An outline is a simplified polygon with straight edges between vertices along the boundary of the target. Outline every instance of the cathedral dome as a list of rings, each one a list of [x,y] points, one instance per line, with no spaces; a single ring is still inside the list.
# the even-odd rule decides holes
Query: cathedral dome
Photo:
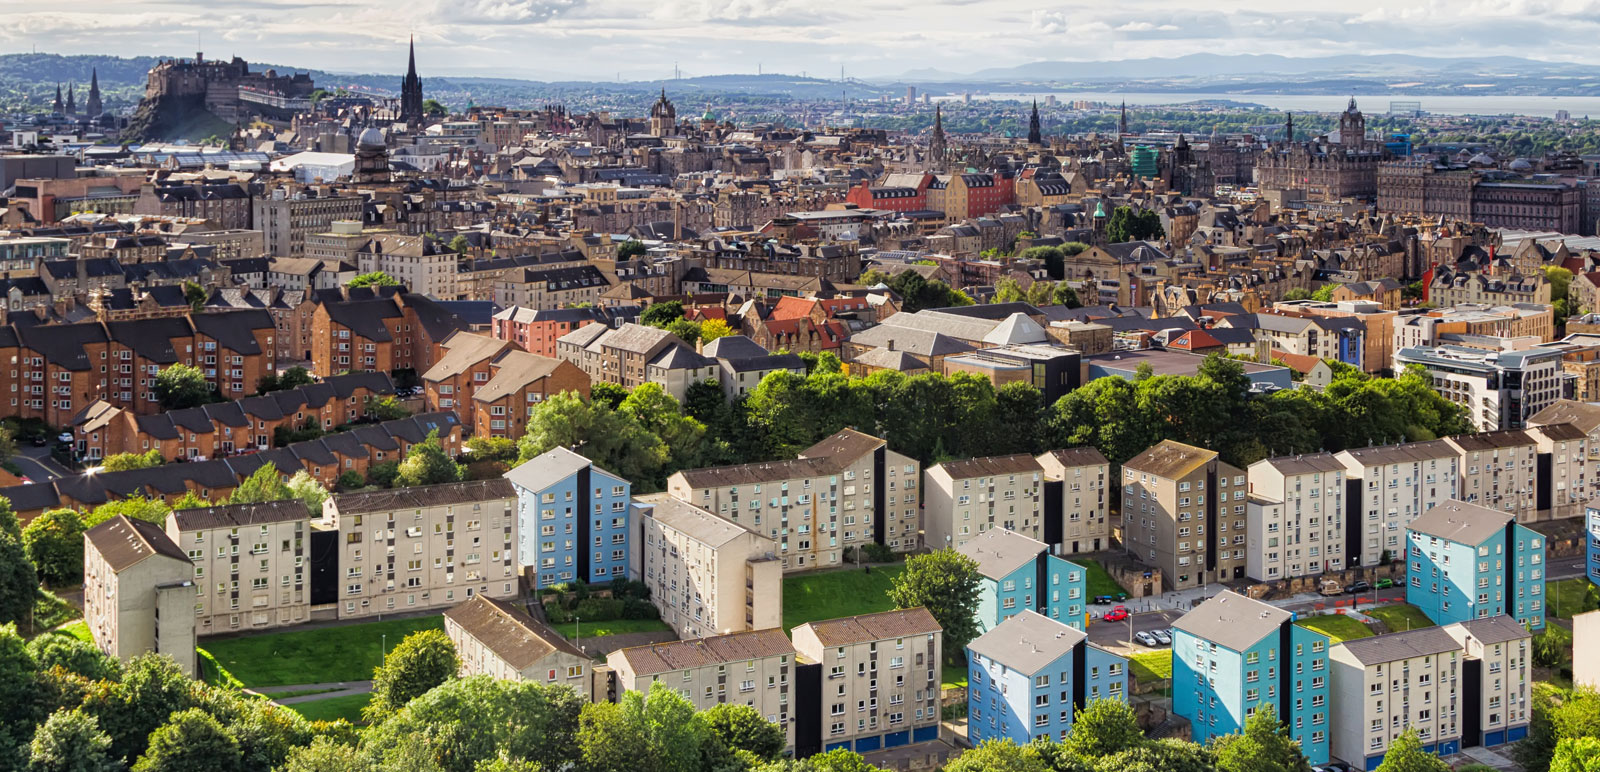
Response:
[[[379,148],[386,147],[386,141],[382,131],[375,127],[368,127],[359,135],[357,143],[359,147],[370,147]]]
[[[1515,171],[1531,171],[1533,167],[1532,163],[1527,158],[1517,158],[1509,165],[1509,169]]]

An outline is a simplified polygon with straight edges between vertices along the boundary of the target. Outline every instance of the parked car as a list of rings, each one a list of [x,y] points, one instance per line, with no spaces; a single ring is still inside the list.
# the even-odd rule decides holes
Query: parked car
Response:
[[[71,432],[63,432],[57,436],[57,441],[63,444],[71,444],[74,438]]]
[[[1107,621],[1122,621],[1127,619],[1130,615],[1128,609],[1124,606],[1118,605],[1105,615],[1104,619]]]
[[[43,434],[37,434],[31,438],[31,444],[35,447],[44,447],[49,444],[49,440],[47,436]]]
[[[1145,646],[1151,647],[1155,647],[1159,645],[1156,636],[1149,632],[1144,631],[1140,631],[1134,634],[1134,639]]]
[[[1152,632],[1153,635],[1162,646],[1167,646],[1172,644],[1172,638],[1171,631],[1167,629],[1160,629]]]
[[[1373,585],[1375,589],[1388,589],[1394,587],[1395,585],[1394,581],[1389,578],[1379,578]]]
[[[1343,588],[1334,580],[1330,578],[1322,581],[1319,591],[1322,596],[1336,596],[1343,593]]]
[[[1348,594],[1354,594],[1371,591],[1373,589],[1371,584],[1364,580],[1360,580],[1345,586],[1343,591]]]

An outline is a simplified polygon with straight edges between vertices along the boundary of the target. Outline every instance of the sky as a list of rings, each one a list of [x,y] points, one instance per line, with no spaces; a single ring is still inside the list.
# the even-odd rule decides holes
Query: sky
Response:
[[[209,55],[342,72],[402,73],[406,38],[415,33],[422,75],[475,75],[546,79],[576,78],[645,80],[671,77],[676,65],[686,77],[728,73],[779,72],[828,76],[887,77],[925,68],[960,73],[1043,60],[1110,60],[1206,53],[1275,53],[1292,56],[1398,53],[1449,56],[1505,55],[1600,64],[1600,0],[1348,0],[1333,4],[1289,3],[1282,0],[1138,0],[1046,3],[1017,0],[397,0],[101,0],[72,4],[0,0],[0,52],[189,56],[199,47]]]

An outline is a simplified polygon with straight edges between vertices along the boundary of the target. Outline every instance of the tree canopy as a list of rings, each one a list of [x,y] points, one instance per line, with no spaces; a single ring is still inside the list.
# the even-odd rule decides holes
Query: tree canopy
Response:
[[[400,286],[400,281],[383,271],[374,271],[355,276],[345,286],[353,288],[375,286]]]
[[[944,630],[944,649],[950,661],[962,661],[958,655],[978,634],[976,615],[979,603],[981,578],[976,561],[949,546],[926,554],[907,557],[905,570],[895,577],[888,594],[898,609],[925,607]]]
[[[194,407],[214,401],[216,393],[200,368],[180,363],[166,367],[156,374],[154,392],[162,409],[167,411]]]

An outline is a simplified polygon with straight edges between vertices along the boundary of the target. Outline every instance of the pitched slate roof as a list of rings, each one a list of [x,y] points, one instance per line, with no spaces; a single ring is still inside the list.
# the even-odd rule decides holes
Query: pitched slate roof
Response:
[[[774,628],[711,637],[625,648],[613,652],[610,657],[621,658],[636,675],[649,675],[785,655],[794,658],[796,652],[791,642],[781,629]]]
[[[918,607],[912,609],[896,610],[807,623],[801,627],[809,627],[823,646],[833,647],[873,641],[942,632],[941,628],[927,608]]]
[[[1374,665],[1462,650],[1462,646],[1441,627],[1429,627],[1408,631],[1343,641],[1337,645],[1343,648],[1363,665]]]
[[[490,598],[480,594],[446,611],[445,616],[515,670],[522,671],[535,665],[549,655],[557,651],[587,660],[588,656],[548,625],[535,619],[513,603]]]
[[[121,572],[153,556],[159,555],[189,563],[189,558],[157,525],[118,515],[86,531],[86,537],[115,572]]]
[[[1289,612],[1271,605],[1225,589],[1173,622],[1173,627],[1236,652],[1242,652],[1276,631],[1294,616]]]
[[[1002,622],[993,629],[971,642],[968,646],[973,652],[1001,663],[1009,669],[1031,676],[1060,659],[1088,637],[1085,633],[1031,610],[1025,610]]]
[[[1410,531],[1475,547],[1504,530],[1506,524],[1513,521],[1514,514],[1466,502],[1450,500],[1434,506],[1413,520],[1406,528]]]

